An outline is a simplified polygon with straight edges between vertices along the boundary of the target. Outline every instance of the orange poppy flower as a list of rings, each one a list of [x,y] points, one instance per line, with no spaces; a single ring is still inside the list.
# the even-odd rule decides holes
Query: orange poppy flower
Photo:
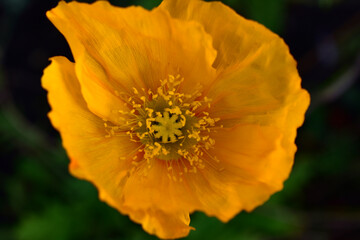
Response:
[[[250,211],[263,203],[274,193],[282,189],[284,180],[288,177],[294,161],[296,129],[303,123],[305,112],[309,104],[309,95],[301,86],[295,62],[283,40],[260,24],[243,18],[221,3],[195,0],[164,0],[160,6],[150,11],[138,7],[120,8],[112,6],[107,1],[99,1],[92,4],[60,2],[57,7],[47,12],[47,16],[67,39],[74,57],[74,63],[63,57],[54,57],[51,64],[45,69],[41,84],[48,92],[48,99],[52,109],[49,116],[53,125],[60,133],[71,162],[69,168],[74,176],[91,181],[97,187],[101,199],[143,226],[144,230],[161,238],[179,238],[187,235],[191,228],[189,214],[195,211],[202,211],[225,222],[232,218],[242,210]]]

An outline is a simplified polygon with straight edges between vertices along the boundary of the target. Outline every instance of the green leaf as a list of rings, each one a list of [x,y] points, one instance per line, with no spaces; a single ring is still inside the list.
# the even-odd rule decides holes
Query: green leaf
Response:
[[[263,24],[267,27],[273,31],[277,33],[281,33],[283,32],[286,14],[285,13],[286,7],[285,0],[251,0],[244,2],[247,6],[248,13],[250,18],[259,22]]]
[[[38,215],[32,215],[25,217],[16,230],[15,231],[18,240],[57,240],[71,239],[70,238],[74,224],[70,209],[60,205],[55,204],[50,206],[42,213]]]

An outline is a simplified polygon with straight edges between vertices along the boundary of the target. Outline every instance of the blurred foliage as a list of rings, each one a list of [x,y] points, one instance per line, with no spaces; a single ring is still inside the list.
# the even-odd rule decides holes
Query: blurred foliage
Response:
[[[358,0],[223,0],[231,7],[246,17],[258,21],[282,36],[288,44],[294,57],[298,60],[300,74],[303,78],[303,85],[312,94],[312,104],[303,127],[298,132],[297,144],[299,149],[293,171],[285,184],[284,190],[274,195],[267,203],[250,213],[243,212],[226,224],[200,213],[193,213],[191,225],[197,228],[185,239],[243,239],[247,240],[270,239],[360,239],[360,195],[360,156],[359,152],[360,134],[360,89],[359,84],[360,60],[360,6]],[[128,239],[132,240],[157,239],[142,232],[141,227],[105,204],[99,201],[96,189],[89,183],[71,177],[67,170],[68,159],[61,145],[59,136],[49,123],[46,114],[49,110],[46,99],[46,93],[39,87],[42,71],[48,63],[47,58],[57,55],[71,56],[64,39],[46,19],[43,13],[56,5],[57,1],[39,0],[1,0],[0,5],[0,104],[0,184],[0,240],[41,240],[102,239],[109,240]],[[161,1],[135,0],[112,0],[113,4],[121,6],[140,5],[150,9],[158,5]]]

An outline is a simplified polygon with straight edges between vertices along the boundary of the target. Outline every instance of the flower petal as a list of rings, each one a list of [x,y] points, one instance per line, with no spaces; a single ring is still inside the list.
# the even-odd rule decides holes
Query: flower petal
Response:
[[[249,115],[257,115],[257,120],[263,119],[262,123],[268,122],[272,122],[275,118],[268,118],[271,112],[276,113],[284,107],[293,104],[297,102],[302,114],[295,116],[299,118],[297,127],[303,122],[303,115],[309,104],[309,96],[307,92],[301,88],[300,84],[301,80],[296,69],[296,63],[290,54],[285,44],[276,38],[271,41],[263,44],[254,54],[250,56],[241,63],[235,65],[220,73],[210,88],[208,95],[214,99],[213,106],[211,110],[215,116],[224,119],[235,118],[233,117],[242,118]],[[278,114],[279,117],[286,118],[287,116],[283,114]]]
[[[168,10],[172,17],[184,20],[192,20],[201,23],[204,27],[206,32],[212,35],[214,47],[218,52],[218,54],[213,66],[218,69],[223,68],[242,61],[244,59],[249,55],[253,54],[258,48],[262,44],[272,38],[276,35],[257,22],[246,19],[239,15],[233,10],[220,2],[209,2],[194,0],[164,0],[158,8]]]
[[[215,139],[217,148],[208,151],[219,159],[220,165],[233,176],[237,176],[242,179],[249,182],[261,182],[267,185],[272,189],[280,190],[291,169],[296,148],[293,141],[291,148],[284,148],[281,143],[285,137],[281,129],[269,126],[265,126],[245,124],[243,125],[238,125],[232,128],[222,130],[212,133],[211,137]]]
[[[179,211],[174,210],[170,212],[165,212],[160,209],[155,205],[149,208],[146,206],[147,202],[142,202],[141,206],[136,204],[129,206],[126,201],[114,201],[114,198],[112,197],[106,192],[100,189],[99,194],[100,199],[106,202],[111,206],[118,209],[121,213],[129,215],[130,219],[138,223],[142,224],[143,229],[149,233],[154,234],[160,238],[167,239],[181,238],[188,235],[190,230],[194,228],[189,226],[190,220],[189,213],[183,210]],[[133,190],[137,190],[138,196],[141,196],[140,186],[136,186],[137,187]]]
[[[221,171],[208,171],[207,177],[214,186],[219,188],[219,194],[223,195],[227,201],[223,205],[223,211],[217,211],[214,207],[202,210],[210,215],[214,215],[224,221],[229,220],[241,210],[245,210],[250,211],[264,202],[275,192],[281,190],[283,186],[283,182],[287,179],[292,167],[295,152],[296,148],[293,142],[288,144],[289,149],[282,145],[282,141],[286,141],[281,129],[267,126],[251,125],[238,125],[233,128],[215,132],[210,135],[216,140],[216,148],[209,150],[209,156],[216,156],[219,160],[219,166],[221,166]],[[221,188],[221,184],[228,187]]]
[[[133,157],[134,153],[138,147],[137,143],[129,141],[127,135],[121,136],[105,137],[107,133],[104,126],[104,121],[89,111],[83,98],[80,91],[80,86],[76,77],[73,64],[63,57],[54,57],[51,64],[44,70],[44,74],[42,78],[42,85],[48,92],[48,99],[52,109],[49,115],[51,122],[59,131],[63,140],[63,144],[71,160],[69,168],[74,175],[92,181],[100,192],[107,192],[112,193],[110,202],[121,202],[121,191],[125,181],[131,168],[131,162],[128,158]]]
[[[184,237],[188,235],[190,230],[194,228],[189,226],[190,220],[189,213],[185,211],[177,212],[166,213],[155,208],[145,211],[139,210],[134,211],[129,209],[130,214],[130,218],[134,221],[142,224],[143,229],[149,233],[154,234],[160,238],[165,239],[174,239]]]
[[[225,5],[219,2],[207,2],[195,0],[164,0],[158,8],[167,10],[174,18],[197,21],[203,25],[206,32],[212,36],[214,47],[218,52],[217,57],[213,65],[218,71],[217,79],[210,85],[206,94],[216,102],[211,109],[215,113],[215,117],[230,118],[246,115],[259,115],[254,120],[255,122],[268,117],[270,111],[277,111],[277,115],[281,117],[279,110],[285,105],[296,104],[299,115],[294,114],[297,128],[303,121],[303,114],[309,103],[309,96],[305,90],[301,90],[300,81],[296,68],[296,64],[283,40],[260,24],[244,18]],[[266,122],[271,122],[274,118],[268,118]]]
[[[141,88],[156,90],[161,80],[167,78],[168,74],[181,75],[185,80],[183,91],[187,92],[193,91],[193,82],[206,83],[215,78],[215,71],[211,66],[216,56],[216,52],[212,47],[212,41],[210,36],[206,34],[202,26],[195,22],[184,22],[172,19],[166,11],[158,10],[150,12],[138,7],[132,7],[125,10],[121,8],[109,7],[108,3],[100,1],[90,5],[73,2],[68,4],[60,2],[58,6],[46,14],[49,18],[68,40],[72,49],[76,63],[76,72],[80,82],[85,99],[91,111],[95,113],[102,118],[108,119],[116,123],[117,116],[109,116],[109,110],[113,110],[108,104],[112,102],[118,106],[124,104],[117,104],[115,90],[121,94],[133,95],[133,86],[141,92]],[[105,97],[103,102],[97,95],[98,90]],[[110,91],[106,95],[104,91]],[[95,85],[92,81],[96,81]]]
[[[45,69],[42,81],[43,87],[48,90],[48,97],[52,110],[49,116],[55,127],[60,131],[63,141],[64,146],[69,154],[71,161],[69,166],[71,173],[78,177],[92,181],[99,190],[101,199],[105,201],[110,205],[116,208],[121,212],[128,215],[135,221],[142,224],[144,229],[163,238],[179,237],[186,236],[192,227],[188,227],[190,220],[187,212],[179,212],[165,213],[155,207],[150,209],[146,209],[139,207],[131,208],[122,204],[124,195],[122,189],[129,176],[129,172],[132,168],[131,161],[122,159],[122,157],[132,157],[136,152],[138,145],[128,140],[128,136],[124,137],[115,137],[105,138],[106,133],[104,129],[103,121],[88,110],[85,102],[81,95],[80,87],[75,75],[74,68],[74,64],[70,62],[64,57],[54,57],[52,61],[51,65]],[[135,190],[139,192],[137,187]]]
[[[42,78],[42,87],[48,91],[48,100],[53,110],[49,113],[49,117],[54,127],[63,133],[68,133],[75,132],[80,136],[88,134],[93,134],[97,132],[96,128],[93,127],[99,122],[98,118],[87,110],[86,104],[80,92],[80,87],[75,75],[74,68],[74,64],[69,61],[64,57],[55,57],[51,59],[52,63],[44,70],[44,74]],[[86,174],[83,170],[78,161],[70,157],[71,161],[69,168],[73,174],[81,178],[85,178]],[[69,138],[68,143],[64,144],[65,145],[71,144],[71,138]]]
[[[271,194],[282,189],[283,183],[288,177],[292,167],[296,149],[295,140],[297,128],[303,123],[305,111],[308,107],[310,98],[307,92],[301,88],[295,62],[289,53],[284,43],[278,39],[274,39],[259,48],[256,53],[250,55],[239,64],[235,64],[221,72],[209,89],[208,95],[214,99],[211,110],[212,116],[221,118],[220,122],[224,125],[225,129],[212,134],[216,142],[214,150],[210,150],[210,154],[217,157],[224,170],[224,176],[228,177],[229,193],[234,200],[229,206],[228,216],[224,216],[224,213],[213,213],[224,221],[237,213],[235,209],[249,211],[266,201]]]
[[[121,124],[124,122],[120,119],[124,116],[119,111],[129,111],[129,109],[126,105],[126,102],[120,98],[120,93],[114,89],[120,89],[118,88],[114,88],[108,80],[107,74],[102,66],[93,58],[85,51],[84,51],[82,56],[78,58],[75,64],[75,68],[77,76],[81,85],[81,91],[84,98],[87,102],[89,110],[91,111],[101,118],[107,121],[110,121],[115,124]]]
[[[275,192],[281,189],[284,181],[288,176],[292,166],[295,150],[293,142],[290,149],[284,148],[281,143],[284,137],[280,129],[265,126],[251,125],[239,125],[233,128],[212,133],[211,137],[216,140],[216,148],[209,150],[208,155],[204,156],[204,168],[199,169],[195,172],[184,172],[183,166],[192,169],[186,162],[178,163],[171,162],[171,169],[162,161],[155,161],[145,177],[134,173],[124,187],[124,205],[133,208],[140,206],[146,209],[157,208],[164,212],[183,211],[193,212],[198,210],[217,217],[223,221],[228,221],[242,210],[250,211],[263,203]],[[214,156],[218,159],[218,163],[214,161]],[[144,189],[141,192],[137,191],[138,188]],[[176,174],[181,172],[184,174]]]

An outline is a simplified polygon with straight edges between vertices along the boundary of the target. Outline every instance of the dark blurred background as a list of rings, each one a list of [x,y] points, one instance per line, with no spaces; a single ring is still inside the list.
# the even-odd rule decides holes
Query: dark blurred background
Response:
[[[200,213],[193,214],[191,223],[197,230],[192,232],[187,239],[242,239],[247,240],[270,239],[302,239],[319,240],[334,239],[345,240],[360,239],[360,80],[360,0],[224,0],[225,3],[247,18],[257,20],[284,38],[298,64],[298,69],[303,80],[303,86],[311,93],[312,101],[304,126],[299,129],[297,140],[298,149],[293,170],[282,191],[276,194],[266,203],[251,213],[243,212],[226,224]],[[62,55],[72,59],[71,53],[64,38],[45,17],[45,12],[58,4],[56,0],[0,0],[0,214],[0,240],[42,240],[103,239],[107,240],[130,239],[157,239],[143,232],[141,227],[105,204],[99,201],[96,190],[90,183],[70,177],[67,169],[68,159],[61,145],[59,134],[52,128],[47,117],[49,109],[45,92],[40,85],[41,72],[49,64],[48,57]],[[159,4],[158,0],[111,1],[118,6],[141,5],[149,9]]]

